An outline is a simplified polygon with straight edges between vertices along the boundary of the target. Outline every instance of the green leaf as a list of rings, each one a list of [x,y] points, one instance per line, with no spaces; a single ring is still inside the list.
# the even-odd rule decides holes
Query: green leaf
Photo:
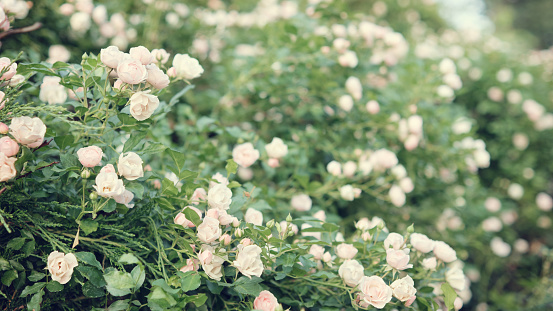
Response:
[[[42,297],[44,293],[43,289],[33,296],[27,305],[28,310],[36,311],[40,311],[40,306],[42,302]]]
[[[227,186],[227,188],[231,189],[240,187],[241,185],[240,183],[236,181],[234,181],[230,182]]]
[[[139,289],[143,284],[145,280],[145,271],[143,267],[141,266],[137,266],[131,271],[131,275],[135,283],[134,291],[135,289],[135,291]]]
[[[84,265],[80,265],[76,267],[77,272],[78,271],[91,282],[94,286],[98,287],[102,287],[106,285],[106,283],[103,277],[103,274],[101,270],[95,267]]]
[[[25,253],[26,256],[29,256],[35,249],[36,242],[33,240],[26,242],[24,246],[22,247],[21,252],[22,250],[24,254]]]
[[[78,159],[74,154],[66,153],[60,155],[60,159],[62,166],[66,169],[74,167],[80,167],[81,165]]]
[[[130,299],[126,299],[124,300],[118,300],[112,303],[107,310],[108,311],[120,311],[127,310],[129,306]]]
[[[107,284],[106,288],[111,295],[116,296],[123,296],[131,293],[130,289],[135,287],[135,283],[130,273],[119,271],[114,269],[110,269],[110,271],[104,274],[104,278]]]
[[[13,281],[13,280],[17,279],[18,275],[17,271],[15,270],[8,270],[2,274],[1,281],[5,286],[10,286]]]
[[[185,161],[185,157],[184,153],[170,149],[167,149],[167,153],[170,157],[172,160],[174,165],[177,170],[176,174],[179,175],[180,172],[184,169]]]
[[[417,296],[416,300],[419,304],[420,307],[421,303],[423,305],[426,307],[426,310],[433,310],[432,308],[426,299],[422,297],[418,296]],[[423,310],[425,309],[421,308],[419,309]]]
[[[39,282],[30,286],[26,286],[22,292],[21,291],[20,297],[25,297],[36,293],[43,289],[46,284],[45,282]]]
[[[167,194],[173,196],[174,196],[178,195],[179,191],[178,190],[174,184],[174,182],[166,178],[165,177],[162,181],[162,194]]]
[[[103,270],[101,264],[97,261],[95,256],[93,253],[87,252],[76,252],[75,255],[79,261],[84,263],[95,267],[101,270]]]
[[[194,85],[189,85],[182,90],[176,94],[171,98],[169,102],[169,106],[171,106],[177,103],[180,97],[181,97],[190,90],[194,88]]]
[[[148,296],[148,303],[152,302],[158,305],[163,308],[167,308],[175,306],[177,303],[175,299],[170,295],[162,288],[155,285]]]
[[[98,225],[97,221],[90,219],[83,219],[85,220],[80,220],[80,226],[82,230],[83,230],[85,235],[89,235],[89,234],[94,232],[97,231],[98,227]]]
[[[173,294],[173,295],[178,293],[180,291],[179,289],[175,289],[169,286],[164,279],[158,279],[153,282],[152,281],[152,286],[157,286],[163,288],[163,290],[167,292],[168,293]]]
[[[34,282],[36,282],[40,280],[46,276],[46,274],[38,272],[33,270],[31,273],[32,274],[28,276],[29,281]]]
[[[199,173],[188,170],[184,170],[179,173],[181,174],[178,174],[179,179],[181,180],[185,180],[186,183],[186,180],[191,180],[195,179],[198,175],[198,174]]]
[[[57,281],[53,281],[48,283],[47,282],[46,288],[51,292],[58,292],[62,290],[63,290],[64,286]]]
[[[448,309],[449,310],[454,309],[454,302],[457,296],[457,295],[455,291],[451,286],[451,285],[447,283],[443,283],[441,287],[441,289],[444,295],[444,298],[445,304]]]
[[[136,125],[137,121],[136,119],[129,115],[124,113],[119,113],[117,116],[117,118],[121,121],[123,125]]]
[[[14,238],[9,241],[6,246],[9,249],[19,250],[24,245],[25,241],[26,238],[22,237],[17,237],[19,238]]]
[[[243,282],[239,284],[234,286],[233,289],[240,293],[247,295],[251,295],[257,297],[259,294],[263,289],[259,284],[253,281],[251,282]]]
[[[202,131],[208,126],[216,122],[216,120],[212,118],[203,116],[197,120],[196,125],[200,131]]]
[[[141,183],[135,182],[131,182],[126,185],[125,184],[125,188],[133,193],[137,199],[143,199],[144,187]]]
[[[70,135],[64,135],[62,136],[58,136],[54,138],[54,140],[56,144],[59,148],[61,150],[63,150],[74,145],[74,136]]]
[[[158,154],[164,152],[167,148],[166,146],[160,143],[155,142],[153,143],[149,143],[148,146],[143,149],[141,153],[144,155],[149,154]]]
[[[227,159],[227,163],[225,167],[225,168],[227,172],[227,177],[231,175],[232,174],[236,174],[238,166],[238,165],[233,159],[229,159],[228,161]]]
[[[181,285],[183,292],[186,292],[194,290],[198,288],[201,284],[201,278],[198,272],[193,272],[181,278]]]
[[[198,215],[193,209],[189,208],[186,208],[183,210],[183,214],[185,214],[186,218],[187,219],[191,221],[194,225],[199,226],[201,223],[200,217]]]
[[[30,73],[40,73],[51,76],[56,76],[60,77],[60,75],[56,73],[46,65],[34,63],[30,64],[23,64],[19,63],[17,69],[17,73],[22,75],[26,75]]]
[[[115,211],[117,205],[116,201],[112,199],[108,199],[108,201],[106,205],[104,205],[100,211],[102,211],[108,213]]]
[[[82,287],[82,291],[84,296],[92,298],[96,298],[105,296],[105,291],[103,288],[94,286],[91,282],[86,282]]]
[[[132,254],[130,253],[126,253],[120,257],[118,261],[119,263],[128,264],[135,264],[140,263],[139,259]]]
[[[206,302],[207,298],[207,297],[205,294],[201,293],[196,295],[186,297],[186,301],[194,303],[196,307],[200,307],[201,306]]]
[[[166,210],[172,211],[176,209],[175,208],[167,199],[160,197],[158,198],[156,198],[156,200],[160,207]]]
[[[1,257],[0,258],[0,270],[7,270],[11,269],[11,266],[7,260]]]
[[[304,189],[307,189],[309,185],[309,176],[305,175],[294,175],[295,178],[300,184]]]
[[[123,153],[130,151],[137,145],[144,140],[144,139],[147,134],[148,133],[144,131],[142,132],[138,132],[134,131],[135,134],[131,134],[130,138],[125,142],[123,149]]]

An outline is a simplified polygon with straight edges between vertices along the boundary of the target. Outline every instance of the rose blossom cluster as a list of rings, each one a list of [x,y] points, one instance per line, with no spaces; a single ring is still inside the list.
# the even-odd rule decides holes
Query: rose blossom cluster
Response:
[[[0,3],[0,31],[6,31],[10,29],[11,25],[15,19],[22,19],[26,17],[30,8],[33,4],[23,0],[2,0]]]
[[[168,86],[170,82],[170,76],[182,79],[193,79],[199,77],[203,72],[203,68],[196,59],[192,58],[186,54],[175,54],[173,61],[173,66],[165,71],[163,69],[168,61],[169,55],[165,50],[161,49],[149,51],[145,46],[140,46],[131,48],[128,53],[121,52],[117,46],[110,46],[101,50],[100,54],[100,58],[103,64],[112,70],[112,74],[116,75],[117,79],[114,83],[113,88],[119,90],[131,89],[132,94],[129,100],[130,110],[130,114],[139,121],[145,120],[151,117],[160,104],[158,97],[150,93],[154,90],[160,90]]]

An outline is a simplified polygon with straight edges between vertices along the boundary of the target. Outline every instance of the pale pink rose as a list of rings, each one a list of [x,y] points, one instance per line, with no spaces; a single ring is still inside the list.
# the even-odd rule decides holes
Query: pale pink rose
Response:
[[[243,238],[240,242],[239,244],[244,245],[242,246],[247,246],[252,245],[252,243],[251,239],[247,238]]]
[[[444,262],[449,263],[454,261],[457,260],[456,252],[449,245],[442,241],[435,241],[435,243],[433,251],[437,259],[441,260]]]
[[[393,184],[389,191],[390,202],[391,201],[394,206],[400,207],[404,205],[406,201],[406,196],[401,187],[394,185]]]
[[[0,30],[6,31],[9,30],[10,26],[10,22],[9,18],[5,13],[3,9],[3,8],[0,7]]]
[[[123,153],[119,156],[117,167],[119,175],[124,177],[128,180],[135,180],[144,176],[143,165],[143,161],[137,153],[131,152]]]
[[[239,166],[237,171],[236,174],[240,179],[245,180],[251,180],[253,177],[253,171],[250,167],[246,168],[241,166]]]
[[[0,91],[0,110],[4,108],[5,106],[6,101],[4,100],[5,98],[5,93],[2,91]]]
[[[219,210],[215,209],[210,209],[206,212],[206,216],[209,217],[217,219],[219,218]],[[225,210],[220,210],[223,211]]]
[[[190,258],[186,260],[186,265],[181,268],[180,271],[184,273],[191,271],[197,271],[199,268],[199,260]]]
[[[124,204],[127,208],[133,208],[134,206],[134,204],[130,204],[130,203],[134,197],[134,194],[131,192],[127,190],[125,190],[121,195],[117,195],[113,197],[116,202],[120,204]]]
[[[343,243],[343,244],[338,245],[336,249],[336,255],[341,258],[344,259],[350,259],[354,258],[358,251],[352,244],[347,244]]]
[[[356,100],[360,100],[362,97],[362,93],[363,91],[361,81],[356,77],[350,76],[346,81],[345,87],[349,94]]]
[[[399,182],[399,186],[404,193],[409,193],[413,191],[414,189],[414,185],[411,179],[412,178],[406,177],[404,178],[402,178]]]
[[[356,172],[357,168],[357,164],[353,161],[347,161],[343,166],[343,175],[346,177],[350,177],[350,178],[354,176]]]
[[[312,201],[310,197],[308,195],[304,194],[300,194],[298,195],[294,195],[291,200],[291,206],[297,211],[308,211],[311,209],[312,205]]]
[[[553,200],[550,195],[547,194],[547,193],[541,192],[536,196],[536,204],[540,210],[545,211],[549,211],[553,209]]]
[[[32,118],[25,116],[13,118],[10,127],[10,134],[21,144],[26,146],[30,148],[34,148],[38,147],[42,144],[46,130],[46,126],[40,119],[36,117]]]
[[[215,186],[215,185],[220,184],[227,186],[228,186],[229,182],[227,178],[219,172],[218,172],[211,177],[211,178],[215,180],[216,181],[210,181],[209,189],[210,187],[210,189]]]
[[[187,54],[175,54],[173,61],[173,66],[175,69],[176,76],[188,80],[196,78],[200,76],[204,71],[203,67],[199,63],[197,59],[191,57]]]
[[[77,151],[77,155],[81,164],[85,167],[89,167],[90,168],[99,165],[103,156],[103,152],[102,149],[96,146],[90,146],[88,147],[81,148]]]
[[[323,247],[319,245],[313,244],[315,245],[312,245],[309,251],[309,254],[313,255],[315,260],[321,260],[325,252]]]
[[[370,161],[372,164],[375,171],[381,172],[391,168],[398,164],[398,160],[396,154],[389,150],[385,149],[379,149],[374,152],[370,157]]]
[[[352,185],[345,185],[340,188],[340,194],[341,198],[347,201],[353,201],[355,197],[355,191]]]
[[[221,210],[228,210],[232,201],[232,192],[226,185],[222,184],[218,184],[208,190],[207,198],[208,206],[211,208]]]
[[[145,120],[151,117],[159,105],[159,100],[157,96],[149,94],[143,91],[137,92],[131,96],[129,100],[130,104],[130,113],[136,120],[141,121]]]
[[[0,60],[0,72],[6,70],[6,68],[8,68],[0,78],[0,80],[8,80],[12,78],[16,73],[17,69],[17,65],[14,61],[13,65],[12,62],[9,58],[5,57],[1,57]]]
[[[414,267],[412,266],[414,265],[410,264],[409,265],[410,256],[407,254],[402,250],[387,249],[386,253],[387,255],[386,260],[388,264],[388,265],[397,270],[403,270]]]
[[[0,152],[0,182],[4,182],[11,179],[16,176],[17,172],[14,165],[17,159],[13,157],[7,157],[4,153]]]
[[[125,188],[122,180],[118,178],[117,174],[113,172],[100,172],[96,177],[95,181],[97,185],[93,185],[99,196],[110,198],[123,194]]]
[[[74,5],[70,3],[63,3],[59,8],[60,13],[65,16],[69,16],[74,13],[75,9],[74,10]]]
[[[170,55],[166,50],[162,49],[153,49],[151,52],[152,55],[155,62],[163,64],[167,63],[167,62],[169,59]]]
[[[201,202],[199,201],[205,201],[207,198],[207,193],[205,189],[201,188],[196,188],[193,193],[191,199],[191,203],[195,205],[197,205]]]
[[[233,222],[234,218],[234,217],[230,215],[225,211],[227,210],[215,210],[218,211],[218,219],[221,225],[224,226],[230,225]],[[211,209],[214,210],[216,209]]]
[[[254,300],[254,309],[264,311],[275,311],[278,305],[278,302],[275,296],[270,292],[266,290],[260,292],[259,296]]]
[[[121,89],[123,83],[124,82],[119,79],[117,79],[114,83],[113,88],[119,90]]]
[[[391,232],[384,241],[384,247],[386,250],[391,247],[395,250],[398,250],[402,249],[404,244],[404,240],[403,236],[397,233]]]
[[[288,151],[288,147],[280,138],[276,137],[274,137],[270,144],[265,145],[265,149],[269,157],[279,159],[287,155]]]
[[[279,159],[275,158],[269,158],[267,162],[268,166],[272,168],[276,168],[280,166]]]
[[[119,50],[119,48],[115,46],[110,46],[108,47],[100,50],[100,59],[102,63],[108,67],[113,68],[117,68],[119,64],[123,59],[125,57],[125,53]]]
[[[190,228],[191,228],[195,227],[194,223],[187,219],[184,213],[180,212],[175,216],[174,222],[176,224],[181,225],[185,228],[189,227]],[[188,206],[183,209],[190,209],[194,211],[198,214],[199,218],[202,219],[202,212],[198,209],[192,206]]]
[[[362,237],[363,241],[369,241],[371,238],[371,236],[369,232],[367,230],[365,233],[364,231],[361,235],[361,239]]]
[[[498,232],[502,230],[503,225],[500,219],[494,216],[493,216],[486,219],[482,222],[482,228],[487,232]]]
[[[205,217],[202,223],[198,226],[197,231],[197,235],[199,240],[204,243],[212,243],[218,240],[222,233],[219,222],[217,219],[209,217]]]
[[[324,210],[321,210],[317,212],[312,215],[315,218],[323,222],[327,221],[326,220],[326,214]]]
[[[358,64],[358,60],[357,56],[355,52],[350,50],[348,50],[338,57],[338,62],[342,67],[346,67],[355,68]]]
[[[354,260],[346,260],[340,267],[338,271],[339,275],[343,280],[346,285],[353,287],[357,286],[364,275],[364,269],[362,265],[358,261]]]
[[[245,214],[244,218],[247,223],[251,223],[255,225],[261,226],[263,222],[263,216],[262,212],[252,208],[248,208]]]
[[[421,264],[423,267],[424,268],[428,270],[434,270],[437,266],[437,261],[436,257],[433,257],[429,258],[423,259]]]
[[[162,89],[168,86],[170,82],[169,78],[170,77],[163,72],[163,71],[154,64],[151,64],[146,66],[147,71],[148,73],[148,77],[146,81],[155,88],[158,89]]]
[[[117,72],[119,79],[126,83],[131,84],[138,84],[143,82],[148,78],[148,73],[146,67],[138,60],[128,57],[120,61],[117,67]]]
[[[329,252],[325,252],[323,255],[322,261],[323,260],[326,264],[330,263],[329,266],[333,266],[332,265],[330,262],[332,261],[332,256]]]
[[[250,166],[258,159],[260,155],[258,150],[254,149],[253,145],[250,143],[246,143],[235,146],[232,152],[233,160],[239,165],[246,168]]]
[[[173,78],[177,77],[177,75],[176,68],[174,67],[170,67],[167,71],[167,75],[171,78]]]
[[[294,224],[291,223],[289,224],[288,225],[286,221],[282,221],[281,220],[280,225],[283,233],[288,227],[288,230],[294,233],[294,234],[298,234],[299,230],[298,226]]]
[[[342,170],[341,165],[339,162],[333,160],[327,164],[327,170],[331,175],[335,176],[339,176],[342,174]]]
[[[347,112],[348,112],[352,109],[354,105],[353,98],[349,95],[343,95],[339,97],[338,102],[338,106],[343,110]]]
[[[71,253],[67,254],[62,253],[57,251],[53,251],[48,257],[48,261],[47,266],[53,280],[57,281],[61,284],[65,284],[69,282],[75,267],[79,265],[74,254]]]
[[[227,258],[227,254],[224,254],[225,250],[220,250],[219,254],[215,254],[215,249],[209,245],[205,244],[201,246],[201,250],[198,256],[203,269],[210,278],[216,280],[220,280],[222,276],[222,266]],[[203,255],[205,251],[208,256]]]
[[[413,296],[414,298],[417,291],[414,286],[414,280],[409,276],[404,277],[393,282],[390,286],[393,291],[393,296],[397,298],[400,302],[405,302],[409,301]]]
[[[428,238],[426,235],[418,233],[412,233],[410,237],[410,241],[412,246],[418,251],[419,251],[423,253],[428,253],[434,249],[434,241]]]
[[[462,269],[458,267],[454,267],[449,269],[445,272],[445,278],[446,282],[450,284],[452,288],[458,291],[463,291],[465,288],[465,279],[466,279]]]
[[[47,76],[43,78],[43,82],[40,87],[39,100],[47,102],[50,104],[60,104],[64,103],[67,99],[68,95],[67,91],[64,86],[60,84],[62,78],[51,76]]]
[[[463,306],[463,301],[460,297],[456,297],[454,301],[454,308],[456,311],[460,310]]]
[[[263,263],[260,256],[262,250],[259,246],[255,245],[247,245],[249,246],[238,245],[238,251],[235,261],[233,261],[233,266],[238,269],[238,271],[249,278],[253,276],[261,277],[264,269]]]
[[[366,107],[367,111],[371,114],[376,114],[380,111],[380,107],[378,102],[374,100],[369,100],[371,101],[367,102]]]
[[[498,199],[494,197],[488,197],[485,202],[484,204],[486,209],[491,212],[496,212],[500,210],[501,208],[501,201]]]
[[[231,240],[231,239],[230,235],[225,233],[226,234],[221,235],[221,238],[220,236],[219,241],[224,245],[226,246],[230,244]]]
[[[134,47],[129,50],[129,55],[130,53],[131,58],[135,59],[139,61],[144,65],[149,65],[154,60],[153,56],[147,48],[143,46],[137,46],[139,47]]]
[[[0,138],[0,152],[5,154],[5,156],[10,157],[15,156],[18,152],[20,148],[17,142],[13,140],[7,136]]]
[[[0,123],[0,134],[4,134],[4,135],[8,133],[9,132],[9,128],[5,123],[1,122]]]
[[[112,164],[108,164],[104,166],[100,171],[100,173],[115,173],[115,169],[113,165]]]
[[[369,304],[373,306],[378,309],[382,309],[387,303],[391,301],[392,297],[392,290],[384,281],[381,277],[377,276],[363,276],[358,286],[359,290],[361,291],[360,298],[365,304]]]
[[[416,300],[416,296],[414,296],[410,297],[405,303],[405,306],[408,307]]]

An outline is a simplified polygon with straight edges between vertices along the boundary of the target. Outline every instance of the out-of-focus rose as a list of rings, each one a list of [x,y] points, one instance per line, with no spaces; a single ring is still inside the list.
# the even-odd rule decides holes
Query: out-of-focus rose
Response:
[[[345,111],[348,112],[352,109],[354,105],[353,98],[349,95],[343,95],[339,98],[338,103],[339,107]]]
[[[206,216],[203,221],[198,227],[197,232],[198,239],[204,243],[212,243],[218,240],[222,233],[219,222],[217,219]]]
[[[248,208],[245,214],[244,218],[247,223],[251,223],[255,225],[261,226],[263,222],[263,214],[259,211],[255,209],[251,208]]]
[[[59,282],[61,284],[65,284],[69,282],[75,267],[79,265],[74,254],[71,253],[67,254],[62,253],[57,251],[53,251],[48,257],[48,269],[51,274],[52,279]]]
[[[309,254],[313,255],[315,260],[321,260],[323,256],[325,251],[323,247],[319,245],[313,244],[315,245],[312,245],[309,251]]]
[[[0,182],[4,182],[16,176],[17,172],[15,168],[15,163],[17,159],[15,158],[7,157],[4,153],[0,152]]]
[[[238,253],[236,259],[233,263],[233,266],[237,268],[241,273],[249,278],[252,276],[260,277],[263,272],[264,267],[260,257],[261,252],[261,248],[256,245],[252,245],[244,246],[238,245]]]
[[[387,254],[386,259],[387,263],[393,268],[397,270],[403,270],[414,267],[412,266],[414,265],[410,264],[409,265],[410,256],[407,254],[402,250],[387,249],[386,254]]]
[[[246,143],[235,146],[232,152],[233,160],[239,165],[246,168],[252,165],[259,157],[259,151],[255,149],[251,143]]]
[[[457,260],[456,252],[449,245],[442,241],[435,241],[434,247],[433,251],[437,259],[441,260],[444,262],[448,263]]]
[[[148,77],[148,72],[145,66],[140,61],[130,57],[125,57],[119,61],[117,68],[117,73],[120,80],[126,83],[131,84],[138,84],[144,82]]]
[[[310,197],[308,195],[304,194],[300,194],[298,195],[294,195],[291,200],[291,205],[295,210],[300,211],[308,211],[311,209],[312,205],[312,201]]]
[[[142,167],[143,162],[141,158],[136,153],[132,152],[128,152],[126,153],[122,153],[119,157],[117,166],[119,175],[123,176],[128,180],[135,180],[144,176],[143,165]]]
[[[102,149],[96,146],[90,146],[88,147],[81,148],[77,151],[77,155],[81,164],[85,167],[89,167],[90,168],[99,165],[103,156],[103,152]]]
[[[276,137],[274,137],[270,144],[265,145],[265,149],[269,157],[278,159],[283,157],[287,155],[288,151],[288,147],[280,138]]]
[[[389,194],[390,200],[395,206],[400,207],[404,205],[406,201],[406,196],[402,189],[398,186],[393,184],[389,191]]]
[[[10,134],[21,144],[26,146],[30,148],[34,148],[38,147],[42,144],[46,130],[46,126],[40,119],[36,117],[32,118],[25,116],[13,118],[10,127]]]
[[[384,281],[381,277],[375,276],[363,276],[358,286],[359,290],[361,291],[360,296],[361,300],[367,304],[374,306],[375,308],[382,309],[387,303],[391,301],[392,297],[392,290]]]
[[[340,194],[341,198],[347,201],[353,201],[355,197],[355,193],[354,189],[352,185],[345,185],[340,188]]]
[[[380,110],[380,106],[378,102],[374,100],[369,100],[371,101],[367,102],[366,107],[367,111],[371,114],[377,114]]]
[[[70,25],[72,29],[76,32],[81,32],[79,33],[85,32],[90,28],[91,24],[91,20],[90,15],[84,12],[76,12],[71,16],[70,21]]]
[[[175,54],[173,61],[173,66],[176,72],[176,76],[188,80],[196,78],[200,76],[204,71],[203,67],[199,63],[197,59],[191,57],[187,54]]]
[[[136,120],[141,121],[148,119],[152,115],[159,105],[159,100],[157,96],[149,94],[143,91],[135,93],[131,96],[129,100],[130,104],[130,113]]]
[[[8,157],[12,157],[16,155],[18,152],[20,148],[18,143],[6,135],[5,137],[0,138],[0,152],[4,154],[4,155]]]
[[[358,261],[354,260],[346,260],[340,267],[338,271],[339,275],[343,280],[346,285],[353,287],[357,286],[359,282],[364,275],[364,269],[362,265]]]
[[[338,57],[338,61],[341,66],[346,67],[355,68],[358,64],[358,60],[357,56],[355,52],[350,50],[348,50]]]
[[[43,78],[43,82],[40,87],[39,100],[47,102],[50,104],[61,104],[66,102],[68,96],[67,92],[64,86],[60,84],[61,78],[53,76],[47,76]]]
[[[462,291],[465,289],[465,276],[463,272],[460,268],[456,267],[455,267],[448,269],[445,273],[445,278],[446,280],[455,290]]]
[[[415,295],[417,291],[414,286],[414,280],[409,276],[404,277],[393,282],[390,286],[393,291],[393,296],[402,302],[405,302]]]
[[[254,309],[264,311],[275,311],[278,305],[278,302],[275,296],[270,292],[266,290],[260,292],[259,296],[254,300]]]
[[[335,161],[332,161],[328,163],[326,168],[329,173],[334,176],[340,176],[342,172],[341,165],[339,162]]]
[[[436,257],[432,257],[424,259],[423,259],[421,264],[422,264],[423,267],[428,270],[434,270],[437,266],[437,261]]]
[[[151,52],[152,55],[154,60],[153,61],[158,63],[165,64],[169,59],[170,55],[166,50],[162,49],[153,49]]]
[[[225,210],[229,209],[229,207],[232,201],[232,192],[226,185],[222,184],[218,184],[209,189],[207,196],[207,199],[209,207],[220,210]]]
[[[346,89],[355,100],[360,100],[362,97],[362,85],[360,80],[356,77],[351,76],[346,80],[346,84],[345,85]]]

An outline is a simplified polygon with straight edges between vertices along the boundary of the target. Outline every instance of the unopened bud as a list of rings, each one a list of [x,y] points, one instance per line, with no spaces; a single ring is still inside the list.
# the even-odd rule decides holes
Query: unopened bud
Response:
[[[292,220],[292,218],[290,214],[288,214],[288,216],[286,218],[286,222],[290,223]]]
[[[90,178],[91,174],[89,170],[88,169],[84,169],[81,173],[81,177],[84,179],[86,179]]]
[[[91,200],[95,200],[99,197],[98,196],[97,192],[93,191],[95,192],[91,192],[89,196],[89,197]]]
[[[7,134],[9,131],[9,127],[4,123],[0,122],[0,134]]]
[[[383,230],[385,227],[385,223],[382,221],[380,221],[377,226],[378,230]]]
[[[280,304],[276,306],[274,310],[277,311],[284,311],[284,310],[281,304]]]
[[[276,228],[278,233],[280,234],[282,230],[282,226],[281,228],[280,223],[276,222],[278,223],[275,223]]]
[[[274,227],[275,223],[274,219],[272,219],[266,223],[266,227],[270,229],[273,227]]]
[[[232,224],[232,226],[236,228],[240,225],[240,221],[235,217],[233,217]]]
[[[290,237],[294,235],[295,234],[291,229],[288,233],[289,238]]]
[[[253,245],[252,244],[252,243],[251,239],[247,238],[245,238],[241,240],[240,243],[241,244],[245,246]]]
[[[224,234],[220,236],[219,240],[224,246],[225,244],[225,246],[230,244],[231,240],[231,238],[229,234]]]
[[[239,238],[241,237],[243,233],[241,229],[239,228],[238,227],[235,231],[235,236]]]
[[[407,232],[409,233],[413,233],[414,231],[414,224],[412,224],[407,228]]]
[[[361,237],[363,240],[364,241],[369,241],[371,238],[371,234],[370,236],[369,232],[364,232],[361,236]]]

